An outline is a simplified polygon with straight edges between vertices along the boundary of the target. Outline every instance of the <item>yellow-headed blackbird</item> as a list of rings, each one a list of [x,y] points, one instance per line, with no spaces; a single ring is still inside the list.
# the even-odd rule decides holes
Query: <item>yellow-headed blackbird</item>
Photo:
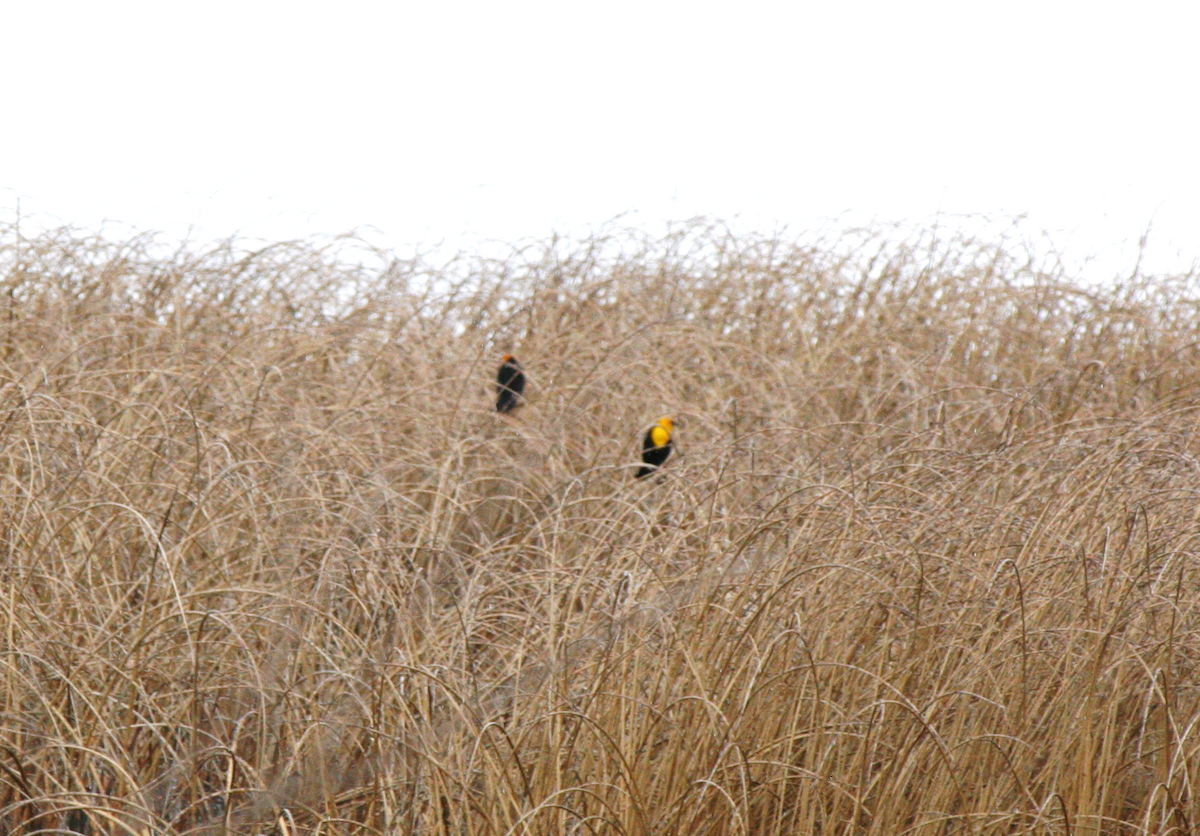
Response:
[[[644,437],[643,444],[642,458],[643,464],[635,474],[635,478],[642,478],[655,472],[666,462],[673,450],[672,438],[674,423],[672,417],[663,417],[654,426],[649,429]]]
[[[497,396],[496,408],[499,413],[508,414],[515,410],[521,403],[526,381],[522,367],[513,355],[509,354],[504,356],[497,375]]]

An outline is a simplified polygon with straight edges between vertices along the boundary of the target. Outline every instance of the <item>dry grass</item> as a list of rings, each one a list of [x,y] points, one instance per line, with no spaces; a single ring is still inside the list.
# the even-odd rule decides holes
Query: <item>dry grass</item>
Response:
[[[355,241],[155,254],[152,240],[113,243],[63,231],[31,240],[0,230],[0,543],[4,584],[0,608],[0,833],[561,834],[1184,834],[1198,827],[1200,672],[1200,280],[1133,277],[1118,290],[1081,289],[1012,246],[860,234],[804,246],[694,225],[658,241],[619,231],[584,242],[545,241],[500,260],[462,260],[438,269],[356,249]],[[679,452],[660,481],[631,479],[641,428],[667,412],[680,419]],[[529,403],[510,421],[491,413],[491,374],[507,349],[530,371]]]

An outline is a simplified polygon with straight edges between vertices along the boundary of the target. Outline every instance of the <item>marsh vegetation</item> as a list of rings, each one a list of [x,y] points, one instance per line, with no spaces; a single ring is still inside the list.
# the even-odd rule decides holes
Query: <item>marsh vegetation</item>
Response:
[[[497,259],[399,260],[346,239],[249,249],[241,242],[164,252],[152,238],[115,242],[65,229],[27,238],[11,227],[0,232],[0,832],[597,835],[1185,834],[1195,831],[1200,703],[1200,279],[1135,275],[1108,288],[1084,287],[1014,243],[866,231],[813,242],[733,234],[697,223],[655,239],[615,228],[588,240],[536,242]],[[635,480],[642,432],[663,414],[676,417],[676,449],[661,478]],[[501,356],[518,354],[530,380],[520,411],[497,416],[493,380]]]

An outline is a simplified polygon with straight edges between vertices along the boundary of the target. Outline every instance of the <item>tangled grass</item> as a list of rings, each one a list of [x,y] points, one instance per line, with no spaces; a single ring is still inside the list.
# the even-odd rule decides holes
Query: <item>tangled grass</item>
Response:
[[[1196,276],[1134,277],[1114,288],[1082,288],[1012,244],[860,232],[812,243],[739,235],[698,223],[653,240],[620,229],[581,242],[541,241],[499,259],[465,258],[437,268],[365,250],[352,240],[162,252],[151,238],[118,243],[63,230],[29,240],[0,229],[0,573],[0,833],[215,834],[863,834],[1185,834],[1198,828],[1200,662],[1200,284]],[[641,429],[664,413],[677,417],[679,451],[660,480],[633,480]],[[529,371],[528,404],[511,420],[491,412],[494,366],[512,349]]]

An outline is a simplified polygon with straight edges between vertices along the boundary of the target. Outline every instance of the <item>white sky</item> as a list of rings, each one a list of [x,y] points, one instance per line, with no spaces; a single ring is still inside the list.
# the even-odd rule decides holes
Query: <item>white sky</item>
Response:
[[[0,220],[15,218],[17,203],[26,222],[97,227],[103,218],[174,236],[215,237],[238,231],[268,240],[370,227],[370,238],[394,246],[586,232],[625,212],[624,222],[648,226],[704,214],[769,231],[864,221],[925,223],[965,213],[1026,215],[1074,259],[1098,256],[1089,269],[1104,279],[1132,264],[1132,244],[1151,225],[1151,268],[1182,271],[1200,257],[1200,2],[794,2],[337,2],[2,2],[0,20]]]

